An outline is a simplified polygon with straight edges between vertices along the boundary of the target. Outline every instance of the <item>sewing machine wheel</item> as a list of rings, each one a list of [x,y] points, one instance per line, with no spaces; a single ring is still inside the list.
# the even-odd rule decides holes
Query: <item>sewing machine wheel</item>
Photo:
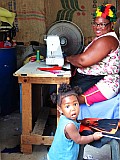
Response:
[[[84,38],[83,34],[81,30],[77,25],[72,22],[68,21],[64,21],[65,20],[61,21],[58,21],[51,25],[47,33],[47,35],[56,35],[60,37],[60,42],[62,50],[67,56],[75,54],[81,53],[82,49],[83,51],[84,42]]]

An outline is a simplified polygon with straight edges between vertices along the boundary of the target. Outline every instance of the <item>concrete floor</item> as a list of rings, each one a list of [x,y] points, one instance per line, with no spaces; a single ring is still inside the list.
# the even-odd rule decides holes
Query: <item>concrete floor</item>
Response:
[[[20,144],[21,124],[21,120],[19,112],[15,112],[11,114],[3,117],[0,117],[0,150],[3,151],[4,151],[5,148],[8,149],[7,153],[2,153],[1,154],[0,160],[43,160],[47,153],[47,150],[48,146],[33,146],[33,153],[28,155],[26,155],[22,153],[18,152],[19,153],[8,153],[8,152],[12,151],[9,149],[12,149],[18,145]],[[84,156],[85,157],[89,155],[93,155],[91,156],[95,159],[93,160],[111,160],[110,155],[110,147],[107,143],[107,145],[105,145],[101,148],[99,149],[88,145],[85,147],[85,151]],[[13,149],[12,152],[15,152]]]

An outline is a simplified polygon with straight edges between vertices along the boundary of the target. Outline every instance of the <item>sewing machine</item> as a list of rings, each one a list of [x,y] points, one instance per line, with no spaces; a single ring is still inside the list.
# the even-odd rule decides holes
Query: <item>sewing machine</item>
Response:
[[[47,51],[46,64],[49,65],[54,65],[63,66],[64,64],[64,60],[61,47],[60,42],[59,36],[55,35],[48,35],[46,39],[43,39],[46,41],[47,47]]]
[[[64,20],[60,20],[62,21],[58,21],[52,24],[51,25],[47,33],[47,36],[43,39],[46,41],[47,45],[47,53],[46,64],[50,65],[54,65],[63,66],[64,64],[64,60],[62,52],[66,56],[74,55],[80,53],[81,53],[84,47],[84,38],[83,34],[81,30],[77,25],[72,22]],[[62,46],[62,51],[61,49]]]

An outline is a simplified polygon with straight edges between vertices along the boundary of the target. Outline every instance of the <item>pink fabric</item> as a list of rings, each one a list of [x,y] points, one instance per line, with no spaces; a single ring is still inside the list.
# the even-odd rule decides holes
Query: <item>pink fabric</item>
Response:
[[[84,93],[82,96],[85,97],[85,103],[89,106],[96,102],[99,102],[107,100],[107,98],[102,95],[102,94],[97,87],[98,86],[94,86],[92,87],[85,92]]]

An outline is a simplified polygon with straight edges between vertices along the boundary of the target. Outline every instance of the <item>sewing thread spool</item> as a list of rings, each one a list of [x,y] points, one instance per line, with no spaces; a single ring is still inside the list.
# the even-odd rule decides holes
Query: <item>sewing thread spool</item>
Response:
[[[41,61],[40,60],[40,54],[39,50],[37,50],[36,59],[37,62]]]

